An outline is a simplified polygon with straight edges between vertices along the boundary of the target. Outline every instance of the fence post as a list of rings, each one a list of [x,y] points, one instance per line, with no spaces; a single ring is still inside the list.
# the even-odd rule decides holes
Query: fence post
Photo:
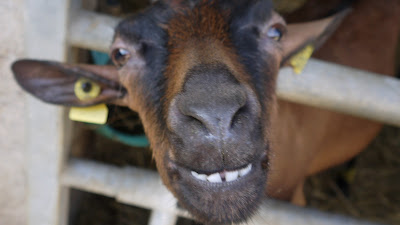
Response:
[[[28,224],[33,225],[53,225],[58,224],[63,225],[67,224],[68,189],[61,186],[59,179],[59,175],[64,165],[66,144],[64,133],[66,132],[66,124],[63,118],[64,110],[60,107],[51,106],[40,102],[32,97],[26,96],[26,103],[27,138],[26,142],[27,154],[26,158],[28,183]],[[24,20],[25,32],[25,41],[26,57],[63,61],[66,59],[66,43],[69,2],[69,0],[26,0],[25,16]]]

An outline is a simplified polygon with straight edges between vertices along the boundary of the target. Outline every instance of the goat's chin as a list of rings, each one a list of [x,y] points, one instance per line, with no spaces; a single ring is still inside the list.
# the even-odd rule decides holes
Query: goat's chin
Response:
[[[251,171],[247,175],[230,182],[220,182],[214,183],[207,181],[200,180],[194,176],[190,170],[175,165],[168,167],[171,168],[168,174],[169,183],[171,184],[170,189],[178,199],[180,204],[192,214],[194,215],[197,220],[206,224],[228,224],[242,222],[249,218],[257,209],[261,202],[264,193],[267,176],[266,171],[262,166],[262,161],[253,162]]]

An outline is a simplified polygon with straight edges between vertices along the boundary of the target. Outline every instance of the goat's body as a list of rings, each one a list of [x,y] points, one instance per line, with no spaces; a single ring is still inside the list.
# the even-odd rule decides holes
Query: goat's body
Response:
[[[276,125],[273,146],[275,150],[273,156],[280,160],[271,160],[271,173],[268,188],[268,194],[273,197],[287,200],[291,200],[295,203],[301,205],[305,203],[301,195],[304,181],[306,177],[346,161],[358,154],[376,135],[382,126],[378,123],[342,114],[284,101],[279,101],[277,112],[275,118],[279,119]],[[297,194],[293,196],[297,188]]]
[[[274,134],[273,142],[274,156],[279,160],[271,160],[272,172],[269,179],[268,192],[270,196],[293,201],[294,203],[302,205],[305,203],[302,193],[303,184],[306,177],[351,159],[365,148],[380,130],[382,125],[376,122],[312,107],[284,101],[278,101],[277,111],[272,118]],[[395,62],[396,48],[400,26],[400,1],[382,1],[366,0],[357,2],[354,6],[354,12],[348,17],[337,31],[317,53],[316,57],[325,60],[377,73],[395,76]]]

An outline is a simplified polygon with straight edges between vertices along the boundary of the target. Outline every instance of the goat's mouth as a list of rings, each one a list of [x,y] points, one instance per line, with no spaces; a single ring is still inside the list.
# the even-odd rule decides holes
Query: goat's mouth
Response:
[[[252,170],[252,163],[251,163],[239,169],[228,171],[225,170],[218,172],[210,174],[202,174],[192,170],[191,175],[198,180],[217,184],[215,183],[233,182],[239,180],[237,179],[242,179],[249,174]]]
[[[256,210],[264,194],[266,179],[266,170],[263,166],[267,160],[263,157],[250,163],[240,166],[235,170],[225,170],[207,174],[197,172],[187,167],[171,162],[173,169],[169,172],[172,185],[172,190],[182,206],[194,215],[199,220],[207,224],[229,224],[235,222],[242,222],[252,215]]]

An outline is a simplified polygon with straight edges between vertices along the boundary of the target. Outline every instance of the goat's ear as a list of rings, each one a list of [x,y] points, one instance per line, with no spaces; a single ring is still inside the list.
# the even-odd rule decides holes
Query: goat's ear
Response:
[[[281,41],[283,49],[283,58],[282,65],[291,65],[290,61],[292,57],[301,52],[306,48],[306,52],[303,54],[311,54],[313,50],[319,48],[328,38],[336,29],[351,10],[347,9],[327,18],[315,21],[303,23],[293,24],[289,24],[287,27],[287,33]]]
[[[22,87],[28,92],[45,102],[69,106],[86,106],[95,105],[101,103],[110,103],[123,105],[123,99],[126,92],[124,88],[120,85],[116,68],[112,66],[76,65],[71,65],[48,61],[26,60],[27,59],[14,62],[12,69],[15,78],[18,83]]]

